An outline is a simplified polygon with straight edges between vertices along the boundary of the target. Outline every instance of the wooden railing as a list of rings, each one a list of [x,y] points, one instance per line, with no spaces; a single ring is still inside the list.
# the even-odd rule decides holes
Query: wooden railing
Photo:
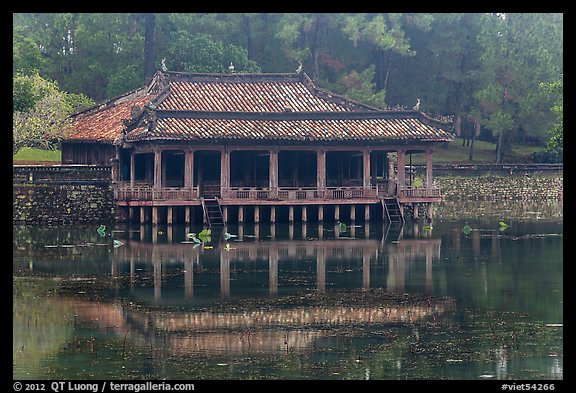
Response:
[[[175,187],[169,187],[155,188],[150,185],[139,185],[132,187],[130,185],[120,184],[115,184],[113,187],[115,199],[123,201],[140,201],[163,200],[190,200],[199,199],[198,187],[187,188]]]
[[[364,188],[362,187],[329,187],[322,189],[314,187],[290,187],[268,188],[253,188],[246,187],[242,188],[230,188],[222,190],[222,199],[256,199],[296,200],[315,199],[345,199],[368,198],[377,198],[377,187]]]
[[[398,194],[399,197],[418,198],[428,198],[441,197],[441,193],[439,188],[435,187],[419,187],[415,188],[415,187],[406,186],[404,187],[400,187]]]
[[[371,186],[366,188],[362,187],[327,187],[322,189],[314,187],[280,187],[276,188],[260,187],[234,187],[222,189],[218,196],[224,200],[314,200],[325,199],[329,200],[373,198],[390,196],[386,187]],[[128,184],[116,183],[113,187],[115,200],[124,201],[152,201],[175,200],[197,200],[203,197],[212,197],[206,193],[206,189],[201,197],[198,186],[190,188],[172,187],[155,188],[150,185],[136,185],[132,187]],[[408,198],[418,198],[441,197],[440,189],[436,187],[415,187],[406,186],[399,189],[398,196]]]

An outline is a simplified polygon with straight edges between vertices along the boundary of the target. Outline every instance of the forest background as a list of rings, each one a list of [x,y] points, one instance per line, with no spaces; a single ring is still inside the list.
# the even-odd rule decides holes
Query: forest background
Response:
[[[318,87],[379,108],[412,108],[420,98],[420,109],[430,115],[453,120],[454,131],[468,151],[468,159],[473,161],[475,140],[495,143],[494,162],[504,163],[515,145],[543,147],[530,157],[534,162],[563,162],[563,14],[559,13],[403,13],[214,13],[14,13],[13,21],[13,155],[25,147],[54,149],[69,125],[71,114],[143,86],[158,69],[189,72],[230,72],[231,64],[235,72],[294,72],[300,65]]]

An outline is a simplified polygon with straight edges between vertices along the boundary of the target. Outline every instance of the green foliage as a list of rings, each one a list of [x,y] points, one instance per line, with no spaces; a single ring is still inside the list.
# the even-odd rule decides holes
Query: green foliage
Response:
[[[159,68],[163,57],[169,70],[199,72],[227,72],[232,61],[236,72],[294,72],[300,59],[304,64],[304,70],[317,85],[378,108],[398,105],[411,108],[418,98],[422,98],[422,109],[428,113],[480,118],[484,128],[501,137],[496,161],[509,151],[518,136],[530,136],[544,140],[551,129],[550,150],[562,145],[562,112],[555,99],[558,95],[538,86],[554,83],[563,73],[563,15],[550,13],[485,14],[481,13],[396,13],[162,13],[155,16],[155,64]],[[146,15],[141,13],[13,13],[13,74],[29,75],[37,73],[45,79],[56,81],[64,92],[86,95],[98,103],[144,85],[144,43]],[[37,99],[30,92],[32,87],[21,80],[14,84],[14,110],[22,112],[33,108]]]
[[[554,104],[551,109],[556,117],[556,121],[549,131],[551,136],[546,148],[550,152],[561,156],[563,151],[563,79],[562,75],[560,79],[549,83],[541,83],[540,86],[546,95],[554,97]],[[560,162],[562,159],[560,156]]]
[[[32,76],[16,75],[13,79],[14,85],[13,136],[13,156],[23,147],[33,147],[45,149],[55,148],[57,143],[69,129],[70,123],[69,115],[75,110],[73,104],[83,101],[77,97],[68,98],[66,93],[59,89],[57,83],[46,80],[36,74]]]
[[[227,72],[231,62],[233,63],[236,72],[260,72],[259,67],[255,62],[248,59],[246,50],[231,44],[226,45],[221,42],[212,40],[208,35],[202,34],[197,34],[193,35],[186,32],[174,32],[172,38],[171,42],[162,56],[166,59],[165,63],[168,69],[172,71],[199,72],[208,72],[215,73]]]
[[[375,66],[372,65],[359,74],[355,69],[349,74],[342,77],[340,82],[345,88],[343,95],[350,99],[365,103],[378,108],[385,108],[385,90],[376,91],[375,83],[372,82],[375,74]]]

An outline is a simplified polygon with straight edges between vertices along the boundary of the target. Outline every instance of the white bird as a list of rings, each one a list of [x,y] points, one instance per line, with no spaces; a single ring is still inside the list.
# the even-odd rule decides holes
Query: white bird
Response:
[[[234,67],[233,62],[230,62],[230,66],[228,67],[229,71],[233,73],[234,71]]]
[[[302,61],[299,61],[299,66],[296,71],[296,73],[301,73],[303,68],[303,66]]]
[[[420,105],[421,101],[418,97],[416,105],[413,108],[413,110],[417,110],[416,111],[420,110]]]
[[[161,61],[161,67],[162,71],[166,72],[168,70],[166,65],[165,62],[166,59],[164,57]]]

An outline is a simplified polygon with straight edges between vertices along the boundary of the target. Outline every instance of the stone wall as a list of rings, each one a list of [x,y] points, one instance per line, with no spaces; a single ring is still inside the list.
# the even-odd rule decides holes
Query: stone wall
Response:
[[[501,201],[508,200],[558,200],[563,198],[563,175],[561,173],[552,175],[551,174],[541,175],[492,175],[470,176],[434,176],[434,184],[441,189],[443,199],[448,201],[453,200]]]
[[[111,166],[75,165],[73,166],[13,166],[13,223],[31,225],[84,224],[114,222],[116,212],[111,183]]]

